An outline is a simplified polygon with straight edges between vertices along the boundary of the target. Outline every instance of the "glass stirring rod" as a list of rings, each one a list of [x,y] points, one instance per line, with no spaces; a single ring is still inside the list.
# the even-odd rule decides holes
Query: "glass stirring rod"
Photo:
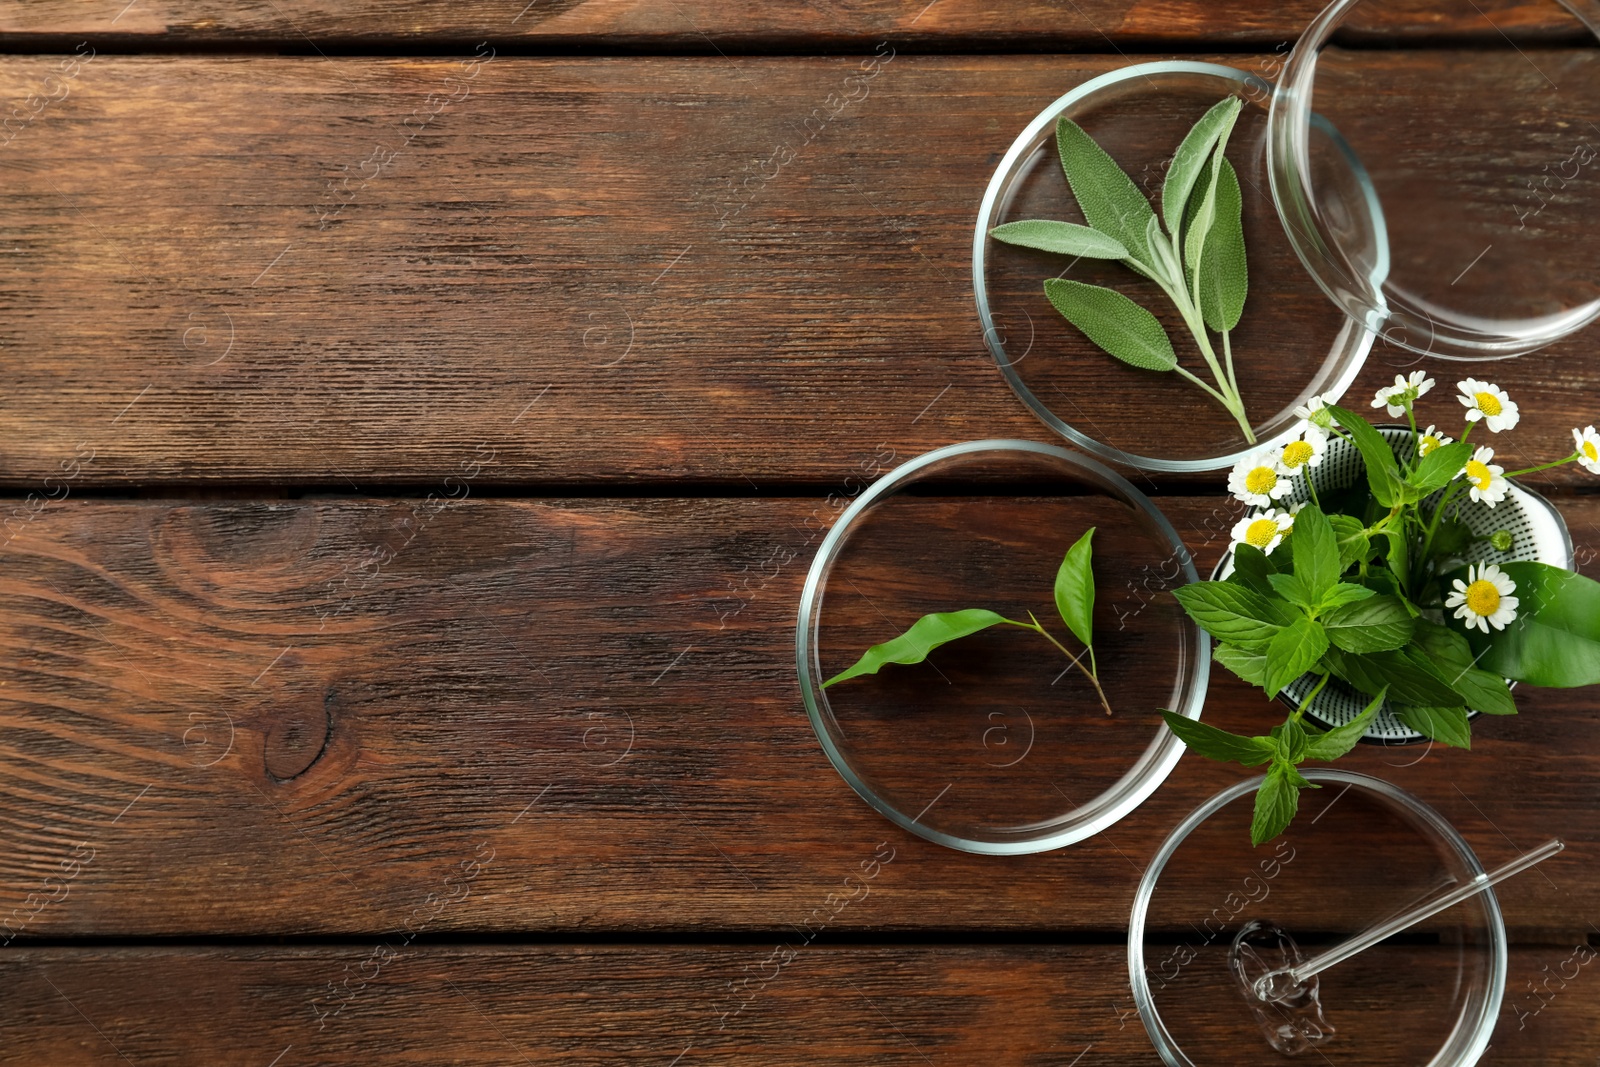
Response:
[[[1352,938],[1293,966],[1272,971],[1258,979],[1254,985],[1255,996],[1263,1001],[1272,1001],[1297,993],[1309,979],[1392,936],[1525,870],[1562,851],[1566,847],[1560,839],[1551,840],[1492,871],[1482,873],[1461,885],[1432,897],[1392,918],[1377,924]]]

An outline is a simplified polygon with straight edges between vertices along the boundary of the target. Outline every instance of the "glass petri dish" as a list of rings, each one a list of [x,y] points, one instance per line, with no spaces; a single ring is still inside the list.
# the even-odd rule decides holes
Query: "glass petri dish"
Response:
[[[839,773],[862,798],[901,828],[954,849],[987,854],[1032,853],[1071,844],[1110,826],[1149,796],[1177,763],[1183,748],[1158,715],[1161,707],[1198,719],[1209,679],[1209,641],[1163,591],[1197,579],[1189,553],[1167,519],[1125,479],[1094,460],[1053,445],[1011,439],[953,444],[910,460],[869,487],[830,531],[811,566],[800,602],[796,644],[798,674],[805,706],[822,748]],[[924,614],[982,607],[1025,621],[1030,610],[1071,650],[1079,650],[1054,611],[1053,578],[1066,550],[1091,526],[1096,582],[1094,633],[1099,676],[1114,714],[1107,716],[1091,683],[1039,634],[1001,625],[936,649],[921,665],[897,665],[823,689],[822,682],[852,665],[864,650],[900,634]]]
[[[1451,825],[1415,796],[1376,778],[1326,768],[1302,771],[1320,789],[1303,791],[1299,815],[1283,837],[1254,849],[1248,841],[1257,778],[1234,785],[1202,805],[1172,832],[1147,869],[1136,894],[1129,930],[1129,971],[1138,1009],[1162,1062],[1170,1067],[1268,1067],[1285,1059],[1269,1042],[1263,1027],[1314,1026],[1325,1035],[1306,1060],[1329,1064],[1463,1067],[1476,1063],[1490,1041],[1507,977],[1507,939],[1497,900],[1490,889],[1318,975],[1319,1016],[1308,1005],[1251,1007],[1230,965],[1235,941],[1253,923],[1288,930],[1304,955],[1344,940],[1411,906],[1434,891],[1469,880],[1483,871],[1472,849]]]
[[[1225,468],[1253,449],[1284,442],[1294,433],[1294,408],[1316,393],[1343,394],[1361,368],[1374,338],[1329,302],[1302,267],[1278,220],[1267,177],[1266,147],[1271,86],[1253,75],[1214,63],[1177,61],[1137,64],[1090,80],[1055,101],[1030,122],[1003,157],[982,200],[974,237],[973,284],[986,345],[1012,389],[1042,421],[1074,446],[1107,461],[1155,472],[1185,473]],[[1231,415],[1179,375],[1131,368],[1100,350],[1057,313],[1043,294],[1043,280],[1058,276],[1117,289],[1156,314],[1174,341],[1181,365],[1210,380],[1184,322],[1157,286],[1116,262],[1067,258],[1005,244],[988,236],[997,224],[1032,218],[1084,221],[1063,175],[1055,145],[1056,122],[1066,115],[1097,140],[1148,195],[1158,203],[1169,157],[1205,110],[1232,94],[1245,102],[1226,152],[1240,178],[1251,290],[1241,320],[1230,336],[1240,388],[1257,441],[1250,444]]]
[[[1306,268],[1335,303],[1393,347],[1446,359],[1494,359],[1528,352],[1576,332],[1600,314],[1600,51],[1600,5],[1593,0],[1440,0],[1404,4],[1389,0],[1336,0],[1309,26],[1286,60],[1270,113],[1270,185],[1288,235]]]

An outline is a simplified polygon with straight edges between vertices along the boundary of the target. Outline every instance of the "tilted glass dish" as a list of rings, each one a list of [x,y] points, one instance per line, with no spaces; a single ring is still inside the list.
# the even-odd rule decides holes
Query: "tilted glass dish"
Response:
[[[1161,707],[1198,719],[1210,672],[1209,640],[1163,591],[1197,579],[1189,554],[1171,523],[1128,481],[1095,461],[1054,445],[994,439],[949,446],[913,459],[874,482],[842,516],[817,551],[801,597],[796,638],[797,666],[804,704],[823,749],[844,780],[883,815],[912,833],[955,849],[992,855],[1038,852],[1083,840],[1124,816],[1156,789],[1179,759],[1183,748],[1159,717]],[[982,607],[1025,621],[1031,611],[1064,642],[1072,641],[1055,612],[1052,584],[1065,551],[1091,526],[1097,584],[1094,639],[1099,675],[1113,713],[1108,716],[1090,682],[1039,634],[1002,625],[945,645],[920,664],[892,666],[824,688],[823,682],[850,667],[867,648],[897,636],[924,614]]]
[[[1010,386],[1043,422],[1076,446],[1102,459],[1149,471],[1183,473],[1228,467],[1245,453],[1292,437],[1297,420],[1292,410],[1317,393],[1343,394],[1361,368],[1374,338],[1332,306],[1298,262],[1269,193],[1266,147],[1271,86],[1256,76],[1214,63],[1173,61],[1132,65],[1089,80],[1050,104],[1018,136],[995,171],[978,212],[973,254],[973,284],[985,342]],[[1114,289],[1152,311],[1167,329],[1182,365],[1206,378],[1204,363],[1183,321],[1157,286],[1116,261],[1069,258],[1007,244],[989,236],[995,226],[1029,218],[1083,223],[1083,215],[1064,177],[1054,136],[1059,118],[1071,118],[1102,146],[1145,193],[1158,201],[1171,155],[1192,125],[1213,105],[1230,95],[1244,101],[1226,153],[1240,176],[1250,287],[1242,318],[1231,334],[1232,361],[1256,440],[1252,443],[1227,411],[1178,374],[1133,368],[1100,350],[1057,312],[1043,294],[1043,280],[1057,276]]]

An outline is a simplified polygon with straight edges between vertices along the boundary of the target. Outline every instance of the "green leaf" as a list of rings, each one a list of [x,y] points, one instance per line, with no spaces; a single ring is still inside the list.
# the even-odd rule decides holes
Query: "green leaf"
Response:
[[[1314,610],[1318,602],[1297,574],[1289,573],[1275,573],[1267,576],[1270,587],[1280,597],[1289,603],[1308,611]]]
[[[1162,194],[1162,213],[1168,230],[1175,239],[1180,236],[1180,230],[1191,193],[1219,138],[1226,137],[1234,125],[1242,107],[1242,101],[1236,97],[1229,97],[1215,104],[1193,126],[1175,153],[1167,173]]]
[[[1374,591],[1363,586],[1345,582],[1341,582],[1333,587],[1324,597],[1318,606],[1318,612],[1326,612],[1342,606],[1370,598],[1376,595]]]
[[[1465,749],[1471,749],[1471,728],[1466,708],[1458,706],[1447,706],[1439,707],[1396,704],[1392,709],[1400,721],[1428,737],[1447,745]]]
[[[1339,552],[1341,571],[1359,562],[1371,559],[1370,539],[1365,527],[1359,520],[1347,515],[1334,514],[1327,517],[1334,531],[1336,543]]]
[[[1474,446],[1464,441],[1459,441],[1436,448],[1423,458],[1416,468],[1407,478],[1407,482],[1424,496],[1447,485],[1462,469],[1473,454]]]
[[[1095,601],[1095,583],[1092,570],[1092,552],[1091,541],[1096,529],[1091,526],[1068,550],[1057,572],[1054,587],[1054,597],[1059,614],[1070,631],[1087,647],[1093,644],[1093,613]]]
[[[1386,693],[1379,693],[1359,716],[1345,724],[1311,738],[1306,746],[1305,758],[1327,761],[1333,761],[1348,753],[1362,738],[1368,725],[1382,707],[1386,697]]]
[[[1453,518],[1447,517],[1440,522],[1431,547],[1431,558],[1437,561],[1441,560],[1458,559],[1473,541],[1473,535],[1469,526]]]
[[[1213,658],[1247,683],[1258,686],[1264,686],[1266,681],[1266,655],[1264,650],[1249,651],[1236,646],[1224,645],[1217,645],[1213,652]]]
[[[1290,719],[1272,729],[1271,735],[1277,746],[1278,753],[1283,760],[1291,765],[1297,764],[1304,756],[1308,741],[1307,733],[1297,721]]]
[[[1447,706],[1460,700],[1454,689],[1439,676],[1427,659],[1410,647],[1364,654],[1348,653],[1334,646],[1325,653],[1324,662],[1334,675],[1371,697],[1387,689],[1391,700],[1423,706]]]
[[[1244,586],[1266,597],[1277,596],[1269,577],[1277,571],[1271,559],[1256,546],[1241,542],[1234,550],[1233,559],[1234,568],[1228,580]]]
[[[1341,407],[1329,405],[1328,409],[1349,435],[1363,457],[1369,486],[1373,496],[1382,507],[1391,508],[1399,498],[1399,489],[1401,482],[1398,465],[1393,452],[1385,438],[1358,415]]]
[[[1151,261],[1145,225],[1155,215],[1151,205],[1136,185],[1106,152],[1074,122],[1062,116],[1057,125],[1057,146],[1065,176],[1090,226],[1118,241],[1140,262],[1148,265]]]
[[[1293,533],[1290,539],[1295,575],[1304,583],[1312,604],[1318,603],[1339,581],[1341,570],[1338,550],[1333,530],[1325,515],[1316,504],[1307,504],[1294,518]]]
[[[1496,715],[1509,715],[1517,712],[1513,695],[1502,677],[1477,668],[1471,647],[1463,635],[1444,626],[1418,618],[1413,643],[1414,647],[1431,661],[1445,680],[1461,697],[1469,709]]]
[[[1044,284],[1045,293],[1054,307],[1093,342],[1108,353],[1133,366],[1148,370],[1171,371],[1177,366],[1177,357],[1167,333],[1152,313],[1117,291],[1066,279],[1049,279]]]
[[[1221,157],[1215,196],[1214,217],[1195,271],[1202,317],[1211,329],[1221,332],[1234,329],[1240,321],[1248,293],[1248,273],[1242,221],[1242,196],[1238,179],[1231,162]]]
[[[1330,640],[1338,648],[1351,653],[1373,653],[1403,648],[1412,638],[1415,622],[1399,597],[1371,595],[1365,598],[1330,610],[1322,619]]]
[[[1164,709],[1162,715],[1170,729],[1193,751],[1208,758],[1221,761],[1238,762],[1246,766],[1254,766],[1272,758],[1277,747],[1266,738],[1237,735]]]
[[[1268,646],[1266,652],[1266,695],[1271,698],[1317,663],[1328,649],[1329,643],[1328,637],[1321,624],[1303,616],[1279,632]]]
[[[1285,626],[1293,622],[1298,615],[1281,602],[1275,602],[1246,588],[1226,582],[1206,581],[1175,588],[1174,594],[1183,608],[1202,629],[1223,642],[1247,649],[1264,650]]]
[[[1600,582],[1545,564],[1525,561],[1500,564],[1501,569],[1516,583],[1517,619],[1504,630],[1486,635],[1470,630],[1467,636],[1483,670],[1536,686],[1568,688],[1600,683]]]
[[[1015,623],[996,613],[985,609],[967,609],[959,611],[924,615],[902,635],[868,649],[853,666],[823,683],[823,689],[856,676],[876,673],[888,663],[913,664],[922,662],[933,649],[956,639],[967,636],[998,624]]]
[[[1298,808],[1299,787],[1296,783],[1293,768],[1275,760],[1257,793],[1251,830],[1252,846],[1258,846],[1271,840],[1283,832],[1293,820]]]
[[[1049,220],[1021,220],[1004,224],[990,230],[990,236],[1005,243],[1068,256],[1118,260],[1128,258],[1129,250],[1115,239],[1092,228],[1072,223]]]

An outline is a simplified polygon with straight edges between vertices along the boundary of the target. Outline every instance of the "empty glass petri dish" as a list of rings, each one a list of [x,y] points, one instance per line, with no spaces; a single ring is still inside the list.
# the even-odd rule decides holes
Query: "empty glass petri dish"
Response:
[[[1167,1067],[1265,1067],[1284,1063],[1282,1047],[1312,1053],[1305,1060],[1329,1064],[1464,1067],[1478,1062],[1493,1033],[1507,974],[1507,939],[1498,903],[1489,889],[1319,974],[1311,994],[1265,1003],[1247,993],[1246,980],[1340,942],[1410,908],[1437,891],[1469,881],[1483,871],[1473,851],[1449,823],[1414,796],[1377,778],[1329,769],[1302,770],[1319,789],[1302,791],[1299,814],[1284,836],[1253,849],[1248,838],[1258,777],[1231,787],[1201,806],[1173,831],[1148,867],[1136,894],[1129,930],[1129,969],[1136,1002],[1150,1038]]]
[[[1310,25],[1285,62],[1270,116],[1270,185],[1287,233],[1306,268],[1335,303],[1393,347],[1448,359],[1493,359],[1527,352],[1569,335],[1600,317],[1600,38],[1600,3],[1590,0],[1442,0],[1404,4],[1389,0],[1336,0]]]
[[[1343,394],[1358,373],[1374,338],[1331,303],[1301,265],[1280,221],[1268,187],[1266,146],[1272,86],[1254,75],[1208,62],[1172,61],[1133,65],[1090,80],[1050,104],[1024,129],[998,165],[979,208],[973,250],[973,285],[985,342],[1010,386],[1041,420],[1075,446],[1101,459],[1149,471],[1180,473],[1225,468],[1254,448],[1281,443],[1294,433],[1293,409],[1317,393]],[[1248,441],[1232,414],[1177,374],[1132,368],[1100,350],[1055,310],[1044,294],[1043,282],[1057,276],[1117,290],[1154,313],[1172,339],[1181,365],[1209,382],[1209,373],[1187,326],[1157,285],[1117,262],[1064,257],[1007,244],[988,236],[997,225],[1028,219],[1085,221],[1064,176],[1056,145],[1057,119],[1071,118],[1101,145],[1154,203],[1158,204],[1171,156],[1191,127],[1210,107],[1232,95],[1244,102],[1225,153],[1239,175],[1250,288],[1240,322],[1230,337],[1234,366],[1255,442]]]
[[[796,642],[798,673],[805,705],[819,741],[837,771],[868,803],[905,830],[955,849],[996,855],[1038,852],[1079,841],[1114,823],[1156,790],[1183,752],[1159,715],[1161,707],[1198,719],[1209,677],[1209,642],[1166,591],[1197,579],[1189,553],[1167,518],[1125,479],[1097,462],[1057,446],[1010,439],[955,444],[913,459],[872,484],[829,531],[810,569],[800,603]],[[823,683],[852,665],[866,649],[901,634],[925,614],[982,607],[1025,622],[1031,611],[1071,652],[1082,653],[1057,614],[1052,591],[1066,550],[1090,528],[1096,586],[1092,633],[1098,674],[1111,714],[1084,673],[1038,633],[1001,625],[944,645],[919,664],[895,665],[824,688]]]

